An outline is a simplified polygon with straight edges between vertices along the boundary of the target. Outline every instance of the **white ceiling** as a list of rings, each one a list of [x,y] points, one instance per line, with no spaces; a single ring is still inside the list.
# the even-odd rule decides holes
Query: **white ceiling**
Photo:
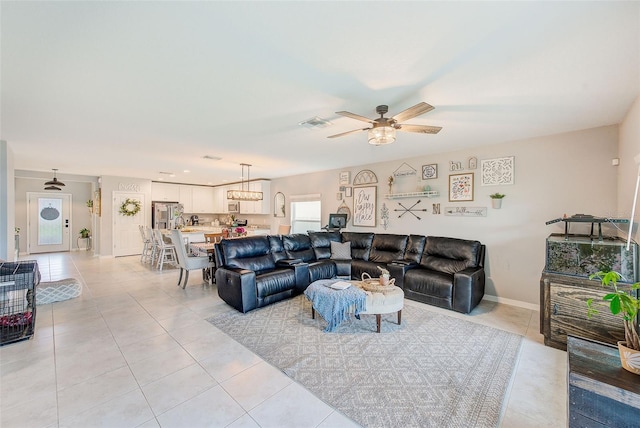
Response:
[[[8,141],[15,155],[15,169],[42,171],[59,168],[59,174],[112,175],[158,180],[160,170],[177,174],[166,181],[207,184],[239,180],[241,162],[253,164],[251,178],[272,178],[461,149],[619,123],[640,91],[640,2],[160,2],[0,2],[1,23],[1,139]],[[329,140],[326,136],[365,127],[365,123],[334,114],[342,109],[375,119],[375,106],[389,104],[389,117],[423,100],[436,110],[406,122],[444,127],[438,135],[399,133],[395,144],[378,147],[367,145],[365,132]],[[315,116],[331,120],[333,127],[310,130],[297,124]],[[220,161],[204,160],[205,155],[222,157]]]

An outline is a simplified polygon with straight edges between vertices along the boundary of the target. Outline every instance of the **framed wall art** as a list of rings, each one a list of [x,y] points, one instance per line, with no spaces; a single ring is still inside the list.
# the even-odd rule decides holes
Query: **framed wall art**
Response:
[[[432,179],[436,179],[437,177],[437,164],[429,164],[427,165],[423,165],[422,168],[422,178],[423,180]]]
[[[376,227],[376,218],[377,204],[376,200],[377,194],[377,187],[375,186],[358,187],[354,189],[353,216],[353,220],[352,224],[355,226],[372,227]]]
[[[339,173],[339,184],[342,185],[346,185],[350,184],[350,172],[348,171],[343,171]]]
[[[352,197],[352,187],[345,187],[345,197]]]
[[[514,184],[515,166],[515,156],[507,157],[483,160],[481,162],[481,186],[504,185]]]
[[[468,201],[473,201],[473,189],[474,173],[462,173],[460,174],[455,174],[449,175],[449,202]]]
[[[445,215],[450,216],[476,217],[487,217],[487,207],[445,207]]]

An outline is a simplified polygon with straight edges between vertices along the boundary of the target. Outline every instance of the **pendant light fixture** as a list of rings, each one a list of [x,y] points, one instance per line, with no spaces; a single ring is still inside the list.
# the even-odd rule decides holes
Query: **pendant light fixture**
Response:
[[[54,175],[53,179],[44,183],[46,187],[43,189],[48,190],[58,190],[59,192],[61,186],[65,186],[65,184],[57,179],[56,174],[57,169],[53,169],[54,173]]]
[[[241,186],[239,190],[227,190],[227,199],[231,200],[244,201],[258,201],[263,200],[263,192],[249,190],[249,177],[250,179],[249,171],[251,164],[241,164],[242,170]],[[247,170],[246,190],[245,185],[244,174],[245,166]]]

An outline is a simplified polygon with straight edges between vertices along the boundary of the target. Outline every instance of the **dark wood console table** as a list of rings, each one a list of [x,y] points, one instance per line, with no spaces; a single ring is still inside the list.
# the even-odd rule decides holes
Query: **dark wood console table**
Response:
[[[570,428],[613,427],[619,428],[628,427],[638,427],[640,423],[640,376],[624,370],[621,366],[617,347],[599,342],[568,336],[567,341],[568,369],[568,424]]]

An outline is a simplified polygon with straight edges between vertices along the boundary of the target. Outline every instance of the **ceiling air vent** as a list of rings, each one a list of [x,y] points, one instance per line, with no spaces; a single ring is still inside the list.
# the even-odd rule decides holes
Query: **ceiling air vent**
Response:
[[[223,158],[216,156],[206,155],[202,157],[204,158],[203,159],[211,160],[215,160],[217,161],[222,159]]]
[[[332,125],[332,123],[326,120],[316,116],[314,117],[306,120],[299,123],[299,125],[312,129],[321,128],[325,128]]]

